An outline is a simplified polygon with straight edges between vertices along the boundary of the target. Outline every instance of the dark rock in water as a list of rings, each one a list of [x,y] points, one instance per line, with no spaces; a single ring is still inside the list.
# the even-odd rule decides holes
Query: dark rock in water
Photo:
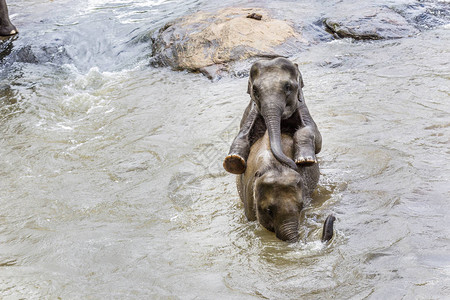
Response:
[[[10,64],[14,62],[37,63],[38,61],[35,54],[33,52],[31,46],[25,46],[17,48],[14,47],[14,37],[13,39],[0,43],[0,61],[5,65]]]
[[[41,63],[48,63],[61,64],[68,63],[71,61],[70,57],[65,48],[64,45],[53,43],[55,44],[46,45],[39,47],[32,45],[22,45],[18,42],[19,46],[15,45],[16,37],[13,37],[8,40],[0,41],[0,61],[4,65],[10,65],[15,62],[22,63],[30,63],[34,64]]]
[[[362,14],[360,9],[357,15],[348,12],[327,18],[323,21],[328,31],[332,33],[339,38],[344,38],[348,37],[358,40],[374,40],[400,38],[412,36],[423,30],[430,29],[450,23],[450,4],[442,1],[418,1],[408,4],[400,5],[392,7],[374,7],[366,8]]]
[[[299,45],[305,43],[300,34],[294,30],[293,26],[287,21],[272,18],[269,12],[260,8],[227,8],[214,13],[201,12],[178,19],[166,25],[153,35],[151,66],[169,66],[176,70],[186,70],[203,73],[213,80],[225,72],[240,73],[234,68],[233,63],[257,57],[269,57],[284,56],[298,52]]]
[[[380,7],[378,8],[368,8],[362,15],[359,11],[357,15],[349,13],[344,16],[329,17],[324,20],[324,23],[328,30],[340,38],[352,38],[358,40],[374,40],[399,38],[411,36],[416,34],[420,31],[412,25],[401,15],[393,10],[386,7]]]
[[[13,58],[14,56],[13,60],[17,62],[30,63],[38,63],[38,60],[36,56],[32,50],[32,47],[30,46],[26,46],[21,48],[20,48],[16,51],[12,53]]]

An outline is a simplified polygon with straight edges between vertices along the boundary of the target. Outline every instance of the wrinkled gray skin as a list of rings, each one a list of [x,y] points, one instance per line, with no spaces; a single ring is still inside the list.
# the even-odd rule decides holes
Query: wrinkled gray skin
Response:
[[[322,139],[319,131],[306,106],[302,90],[303,82],[298,66],[287,59],[281,57],[270,60],[262,60],[255,63],[251,67],[248,85],[248,92],[251,96],[251,100],[244,113],[239,132],[232,144],[228,155],[225,159],[223,164],[228,173],[241,174],[245,171],[250,148],[253,144],[257,140],[268,130],[271,151],[278,161],[294,170],[299,166],[306,164],[312,164],[317,162],[315,154],[319,153],[321,149]],[[287,156],[281,149],[281,132],[289,134],[294,137],[294,159]]]
[[[18,33],[17,29],[16,28],[11,22],[9,18],[8,9],[5,0],[0,0],[0,36],[8,36],[13,35]]]
[[[269,230],[275,232],[276,236],[283,241],[294,242],[298,241],[299,237],[299,225],[300,213],[307,197],[310,197],[318,182],[320,173],[318,163],[299,167],[297,171],[279,162],[274,156],[270,148],[269,136],[267,132],[263,137],[258,140],[251,148],[247,162],[247,167],[245,172],[237,176],[237,186],[240,197],[244,204],[246,217],[250,221],[258,220],[260,224]],[[295,152],[294,139],[289,135],[283,134],[281,137],[281,146],[284,153],[289,157],[293,157]]]

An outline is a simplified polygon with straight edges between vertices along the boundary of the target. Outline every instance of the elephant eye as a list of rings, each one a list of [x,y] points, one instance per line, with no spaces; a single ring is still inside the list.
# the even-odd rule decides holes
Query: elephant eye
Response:
[[[268,215],[273,218],[275,210],[275,207],[272,205],[270,205],[266,210],[267,215]]]
[[[291,94],[292,90],[292,86],[289,82],[284,85],[284,90],[287,95]]]
[[[253,96],[258,99],[260,95],[259,89],[255,86],[254,85],[252,89],[253,93]]]

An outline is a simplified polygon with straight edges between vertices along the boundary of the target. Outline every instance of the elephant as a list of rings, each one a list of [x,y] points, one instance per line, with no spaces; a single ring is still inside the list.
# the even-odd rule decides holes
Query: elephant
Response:
[[[299,166],[317,163],[316,154],[321,151],[322,143],[322,138],[316,124],[310,114],[305,102],[302,90],[304,84],[298,65],[283,57],[278,57],[270,60],[261,60],[254,63],[250,70],[247,92],[251,99],[245,111],[240,124],[240,129],[231,146],[228,154],[223,163],[223,167],[229,172],[235,174],[243,174],[247,166],[247,160],[251,147],[255,141],[262,137],[267,129],[270,142],[270,149],[277,160],[296,171]],[[294,158],[287,157],[281,148],[280,133],[286,133],[292,135],[294,139]]]
[[[6,0],[0,0],[0,36],[9,36],[17,34],[18,32],[17,28],[12,24],[9,17],[8,10],[6,3]]]
[[[247,162],[247,167],[244,173],[237,175],[236,183],[239,195],[244,205],[245,215],[249,221],[258,220],[261,225],[270,231],[275,232],[277,238],[289,242],[296,242],[299,238],[299,230],[300,214],[306,199],[311,196],[318,183],[320,174],[318,164],[302,165],[296,171],[277,160],[270,148],[270,137],[267,131],[263,136],[252,145]],[[282,150],[289,157],[293,157],[295,152],[295,139],[286,133],[280,136]],[[323,232],[322,241],[326,242],[332,238],[334,217],[330,215],[325,222]]]

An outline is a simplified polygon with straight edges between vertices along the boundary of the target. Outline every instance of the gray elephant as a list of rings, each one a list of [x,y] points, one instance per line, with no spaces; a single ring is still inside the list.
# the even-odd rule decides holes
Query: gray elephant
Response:
[[[296,242],[299,238],[299,230],[300,214],[306,199],[310,197],[318,183],[320,174],[318,163],[302,166],[296,171],[277,160],[271,151],[268,132],[264,136],[254,143],[250,151],[245,172],[237,176],[237,186],[240,197],[244,204],[245,214],[249,221],[257,221],[267,229],[274,232],[279,239],[290,242]],[[295,145],[294,138],[286,134],[281,134],[281,148],[288,157],[293,157],[295,152]],[[336,217],[329,215],[324,223],[322,241],[327,243],[333,236],[333,225]]]
[[[0,36],[10,36],[18,33],[17,29],[11,22],[9,17],[8,10],[6,3],[6,0],[0,0]]]
[[[306,198],[311,196],[312,192],[316,187],[320,176],[318,163],[306,166],[302,166],[296,171],[277,160],[271,150],[268,132],[264,136],[254,143],[249,154],[247,162],[247,167],[244,173],[237,176],[237,186],[240,197],[244,204],[245,214],[249,221],[258,220],[260,224],[270,231],[275,232],[276,236],[283,241],[294,242],[298,240],[299,236],[298,232],[299,228],[300,213]],[[295,150],[295,146],[294,139],[289,135],[283,133],[280,137],[281,147],[282,151],[290,158],[294,156]]]
[[[297,65],[287,59],[279,57],[271,60],[262,60],[252,64],[248,84],[248,92],[251,96],[251,100],[244,113],[240,126],[240,131],[231,145],[229,153],[225,159],[223,165],[228,172],[236,174],[241,174],[245,171],[251,146],[268,130],[271,151],[278,161],[296,171],[298,166],[317,163],[315,154],[320,153],[322,141],[321,135],[307,108],[302,91],[303,85],[302,77]],[[281,148],[281,132],[291,135],[294,140],[294,152],[293,159],[285,155]]]

